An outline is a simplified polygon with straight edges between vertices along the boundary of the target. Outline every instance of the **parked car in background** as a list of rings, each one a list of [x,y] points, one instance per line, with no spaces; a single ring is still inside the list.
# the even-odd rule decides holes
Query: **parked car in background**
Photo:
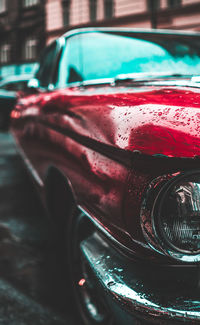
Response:
[[[90,28],[70,31],[47,47],[42,57],[35,77],[29,84],[33,91],[31,95],[19,99],[12,113],[12,131],[23,159],[34,180],[43,201],[60,235],[55,239],[64,238],[66,245],[66,252],[63,257],[67,259],[69,284],[68,292],[71,285],[83,324],[101,325],[118,324],[200,324],[200,301],[199,272],[200,250],[200,82],[200,34],[161,30],[153,31],[107,28]]]
[[[0,81],[0,129],[7,129],[9,125],[10,115],[10,113],[14,106],[16,102],[17,97],[25,95],[29,89],[27,86],[28,81],[32,78],[32,75],[20,75],[18,76],[12,76]]]

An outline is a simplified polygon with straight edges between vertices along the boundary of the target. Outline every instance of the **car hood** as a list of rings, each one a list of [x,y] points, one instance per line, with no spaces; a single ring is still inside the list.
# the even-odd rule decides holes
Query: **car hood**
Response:
[[[172,85],[156,85],[150,84],[147,86],[135,86],[126,87],[122,86],[114,87],[109,86],[91,87],[86,87],[82,89],[73,88],[56,91],[51,99],[62,112],[59,120],[59,125],[91,140],[95,140],[99,143],[128,151],[135,152],[139,151],[143,154],[152,155],[163,155],[169,157],[183,157],[192,158],[196,156],[200,156],[200,88]]]
[[[127,100],[127,105],[123,106],[125,109],[124,113],[114,114],[118,120],[117,127],[119,131],[118,134],[117,144],[125,149],[132,151],[138,151],[144,154],[153,155],[162,155],[170,157],[185,157],[192,158],[200,155],[200,90],[195,88],[171,86],[167,87],[163,85],[157,87],[152,86],[151,90],[146,89],[145,91],[133,94],[129,94]],[[120,108],[114,107],[118,110]]]

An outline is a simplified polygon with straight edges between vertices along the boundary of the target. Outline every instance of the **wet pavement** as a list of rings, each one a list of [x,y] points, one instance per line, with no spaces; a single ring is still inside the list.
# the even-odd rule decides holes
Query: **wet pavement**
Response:
[[[64,252],[57,247],[51,238],[51,234],[46,217],[36,193],[19,156],[16,150],[12,136],[8,133],[0,133],[0,325],[38,325],[42,324],[49,325],[61,325],[65,324],[74,325],[81,325],[73,311],[73,300],[67,310],[68,300],[65,268],[64,261]]]

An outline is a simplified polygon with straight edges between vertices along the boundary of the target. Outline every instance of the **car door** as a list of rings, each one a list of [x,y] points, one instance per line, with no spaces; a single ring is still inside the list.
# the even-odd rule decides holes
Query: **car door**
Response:
[[[120,223],[121,212],[117,201],[121,202],[124,180],[127,176],[127,169],[111,159],[107,158],[104,154],[104,149],[99,152],[97,151],[99,142],[112,142],[112,123],[109,119],[110,108],[107,106],[107,122],[109,125],[106,133],[104,114],[106,114],[106,106],[98,103],[98,95],[95,94],[95,88],[88,89],[81,86],[84,69],[81,51],[84,45],[82,34],[77,34],[66,41],[65,47],[60,59],[58,67],[57,89],[52,92],[45,95],[40,111],[39,120],[41,134],[40,137],[40,161],[43,161],[40,165],[42,175],[45,177],[51,167],[56,167],[70,182],[80,205],[90,210],[92,205],[102,215],[110,215],[109,210],[115,210],[115,223],[118,218]]]
[[[101,150],[97,148],[100,143],[106,142],[111,147],[114,140],[112,134],[112,122],[109,118],[110,110],[109,103],[99,102],[98,98],[100,98],[95,89],[81,87],[83,68],[81,52],[83,42],[80,33],[62,42],[64,50],[55,51],[56,55],[52,55],[53,47],[47,48],[40,64],[40,69],[36,75],[40,88],[39,93],[23,99],[23,108],[20,120],[22,127],[20,131],[21,135],[21,144],[30,162],[31,172],[40,186],[44,185],[48,172],[53,166],[68,178],[80,205],[90,211],[94,210],[99,211],[100,217],[112,215],[109,211],[114,211],[115,223],[121,224],[121,199],[123,191],[123,185],[127,176],[127,169],[116,161],[104,154],[104,146],[101,145]],[[106,133],[104,114],[108,124]]]

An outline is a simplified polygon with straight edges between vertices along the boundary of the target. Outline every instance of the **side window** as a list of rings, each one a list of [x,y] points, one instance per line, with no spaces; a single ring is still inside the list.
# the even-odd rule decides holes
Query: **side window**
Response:
[[[81,37],[79,34],[68,39],[64,50],[62,54],[58,71],[59,79],[59,87],[65,87],[68,83],[78,82],[83,80],[82,71],[82,62],[81,64],[82,59],[80,54],[81,52]]]
[[[49,46],[45,51],[42,56],[40,62],[40,66],[38,71],[36,75],[40,82],[40,86],[44,88],[47,88],[50,83],[52,83],[52,79],[54,74],[55,67],[56,65],[58,52],[57,43],[55,42]]]

